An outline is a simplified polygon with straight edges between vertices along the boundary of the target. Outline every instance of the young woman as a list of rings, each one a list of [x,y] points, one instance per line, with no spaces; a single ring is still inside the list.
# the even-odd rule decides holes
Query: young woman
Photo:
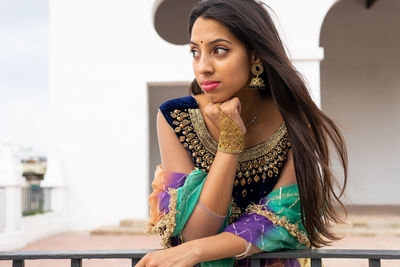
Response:
[[[323,246],[338,238],[332,231],[332,224],[341,221],[335,207],[343,206],[339,199],[347,181],[347,156],[343,139],[335,124],[313,103],[303,81],[288,59],[281,41],[270,17],[262,4],[252,0],[206,0],[198,3],[191,12],[189,28],[190,41],[195,79],[191,86],[193,95],[168,101],[160,106],[157,121],[162,165],[158,167],[153,185],[154,192],[150,196],[150,220],[147,230],[162,234],[162,244],[166,249],[147,254],[136,266],[191,266],[200,262],[205,266],[250,266],[247,256],[258,252]],[[344,184],[339,195],[335,190],[336,181],[330,166],[330,148],[336,151],[344,169]],[[305,266],[308,260],[300,259],[285,260],[271,260],[263,262],[263,266]]]

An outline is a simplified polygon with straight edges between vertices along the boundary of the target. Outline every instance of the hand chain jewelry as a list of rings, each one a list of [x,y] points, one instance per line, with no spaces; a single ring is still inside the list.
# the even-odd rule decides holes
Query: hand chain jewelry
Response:
[[[243,151],[245,142],[244,137],[240,131],[239,127],[223,112],[219,103],[218,106],[221,121],[220,126],[220,134],[218,146],[218,150],[222,152],[228,153],[237,154]]]

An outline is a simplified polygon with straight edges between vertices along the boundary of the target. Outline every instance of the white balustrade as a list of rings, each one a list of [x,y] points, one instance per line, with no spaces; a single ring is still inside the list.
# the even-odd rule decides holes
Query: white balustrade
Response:
[[[22,216],[22,189],[27,186],[26,180],[22,175],[22,168],[18,158],[15,153],[16,146],[7,141],[3,141],[0,147],[0,250],[10,250],[19,248],[24,246],[28,243],[50,235],[68,230],[68,225],[64,210],[66,192],[66,188],[61,175],[61,167],[58,152],[50,153],[49,158],[51,165],[47,172],[43,181],[43,187],[51,188],[51,195],[50,199],[52,212],[29,216]]]

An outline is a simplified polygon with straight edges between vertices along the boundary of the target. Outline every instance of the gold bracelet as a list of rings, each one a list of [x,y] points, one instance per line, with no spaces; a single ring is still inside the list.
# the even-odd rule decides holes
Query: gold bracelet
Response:
[[[239,153],[243,151],[245,142],[244,137],[240,131],[239,127],[224,113],[218,103],[218,107],[221,121],[220,126],[220,134],[218,146],[218,150],[222,152],[235,154]]]

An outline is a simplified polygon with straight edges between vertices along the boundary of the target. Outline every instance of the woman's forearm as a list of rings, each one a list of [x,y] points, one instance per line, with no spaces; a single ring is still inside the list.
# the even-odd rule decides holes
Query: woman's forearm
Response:
[[[240,237],[228,232],[224,232],[217,235],[212,236],[194,240],[183,244],[180,246],[187,246],[189,249],[194,251],[194,256],[196,260],[196,263],[221,259],[231,257],[243,253],[246,247],[244,240]]]
[[[231,154],[218,151],[215,157],[202,190],[200,197],[200,201],[206,205],[210,209],[219,215],[226,216],[232,197],[233,183],[236,172],[236,167],[238,162],[239,154]]]

